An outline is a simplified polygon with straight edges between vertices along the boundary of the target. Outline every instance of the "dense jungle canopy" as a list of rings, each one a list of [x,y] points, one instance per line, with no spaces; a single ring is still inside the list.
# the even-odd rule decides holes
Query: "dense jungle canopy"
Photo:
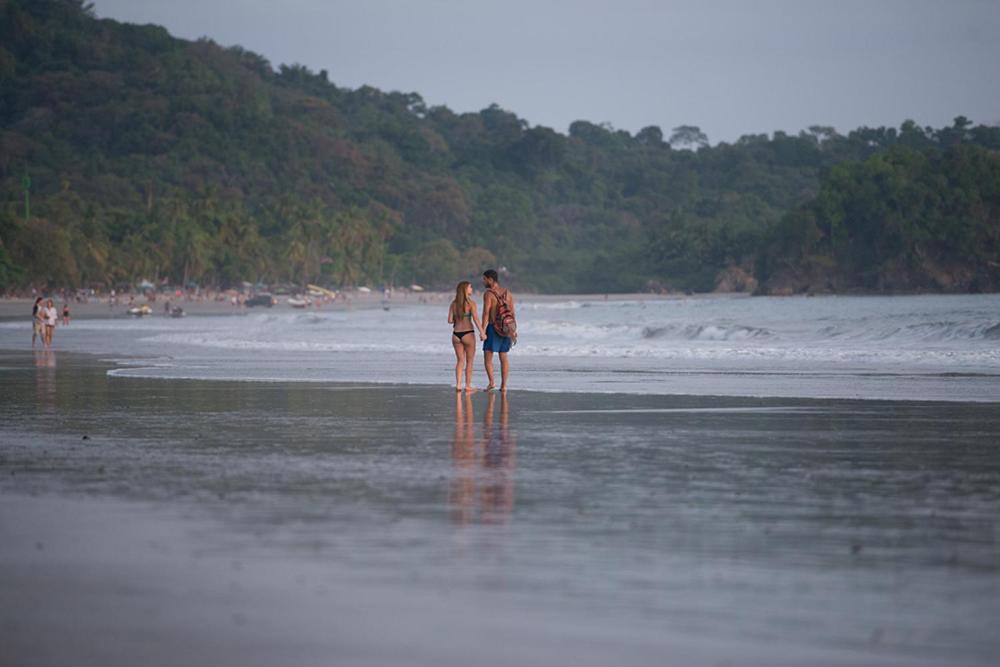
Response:
[[[844,135],[817,125],[796,135],[775,132],[712,145],[697,126],[647,127],[635,134],[579,119],[565,134],[530,123],[495,105],[476,113],[456,113],[443,106],[428,106],[419,94],[337,87],[333,75],[295,64],[273,67],[264,57],[240,48],[174,38],[162,27],[100,19],[80,0],[0,0],[0,288],[134,285],[140,279],[227,287],[245,281],[316,283],[335,286],[418,283],[442,288],[493,265],[505,266],[518,289],[552,292],[755,290],[774,293],[813,291],[979,291],[1000,289],[1000,129],[957,117],[952,126],[934,129],[906,121],[898,128],[859,128]]]

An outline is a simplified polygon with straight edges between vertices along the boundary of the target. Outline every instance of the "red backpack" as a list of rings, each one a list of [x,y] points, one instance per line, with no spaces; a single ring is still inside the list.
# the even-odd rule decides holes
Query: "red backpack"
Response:
[[[500,337],[516,338],[517,332],[517,325],[512,311],[506,300],[497,291],[490,289],[489,291],[493,294],[497,302],[494,312],[492,323],[495,331]]]

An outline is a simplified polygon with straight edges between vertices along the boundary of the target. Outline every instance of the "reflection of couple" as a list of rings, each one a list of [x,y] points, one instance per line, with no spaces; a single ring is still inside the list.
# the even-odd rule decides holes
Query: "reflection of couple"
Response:
[[[480,440],[475,439],[475,423],[471,395],[456,394],[455,432],[452,455],[455,472],[449,499],[455,522],[463,524],[480,521],[484,523],[503,523],[508,519],[514,504],[514,473],[516,445],[509,428],[509,401],[503,393],[499,396],[499,428],[493,427],[497,395],[492,393],[487,396],[487,403]]]
[[[37,370],[35,378],[36,384],[36,401],[39,408],[54,408],[56,403],[56,353],[46,346],[45,348],[34,351],[34,362]]]

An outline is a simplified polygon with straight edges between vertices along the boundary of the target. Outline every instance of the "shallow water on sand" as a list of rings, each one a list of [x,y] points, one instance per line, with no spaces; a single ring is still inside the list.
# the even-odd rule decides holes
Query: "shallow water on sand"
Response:
[[[466,397],[440,387],[162,380],[108,376],[106,366],[92,359],[58,352],[38,355],[6,353],[0,359],[0,498],[112,498],[141,506],[180,515],[185,533],[172,545],[176,558],[208,553],[242,564],[241,590],[259,590],[268,581],[257,566],[306,567],[332,589],[315,612],[346,620],[358,606],[392,621],[375,640],[305,635],[305,642],[327,642],[315,664],[380,664],[378,646],[404,635],[406,664],[468,664],[469,637],[475,637],[476,663],[503,664],[512,656],[549,664],[596,664],[619,655],[629,664],[992,664],[1000,649],[1000,414],[992,404],[547,393],[477,394]],[[293,587],[274,592],[266,609],[250,606],[244,617],[272,620],[299,608],[306,594]],[[35,601],[6,585],[4,614],[44,619],[52,600]],[[0,537],[22,534],[16,516],[2,512]],[[0,539],[0,556],[10,560],[17,540]],[[117,539],[129,539],[126,521],[117,528]],[[461,641],[449,627],[468,633]]]

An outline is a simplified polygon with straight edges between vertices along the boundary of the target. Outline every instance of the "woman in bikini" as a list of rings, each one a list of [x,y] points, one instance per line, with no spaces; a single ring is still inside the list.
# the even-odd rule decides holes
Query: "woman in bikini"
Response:
[[[461,281],[456,288],[456,297],[449,307],[448,322],[453,325],[451,340],[456,356],[456,362],[455,371],[456,383],[455,387],[457,392],[462,391],[462,368],[465,367],[465,392],[473,391],[471,384],[474,358],[476,349],[475,331],[479,332],[480,341],[486,338],[478,315],[476,305],[471,298],[473,291],[470,281]]]
[[[58,315],[53,299],[48,299],[46,306],[43,310],[44,316],[44,341],[46,349],[52,347],[53,333],[58,321]]]

